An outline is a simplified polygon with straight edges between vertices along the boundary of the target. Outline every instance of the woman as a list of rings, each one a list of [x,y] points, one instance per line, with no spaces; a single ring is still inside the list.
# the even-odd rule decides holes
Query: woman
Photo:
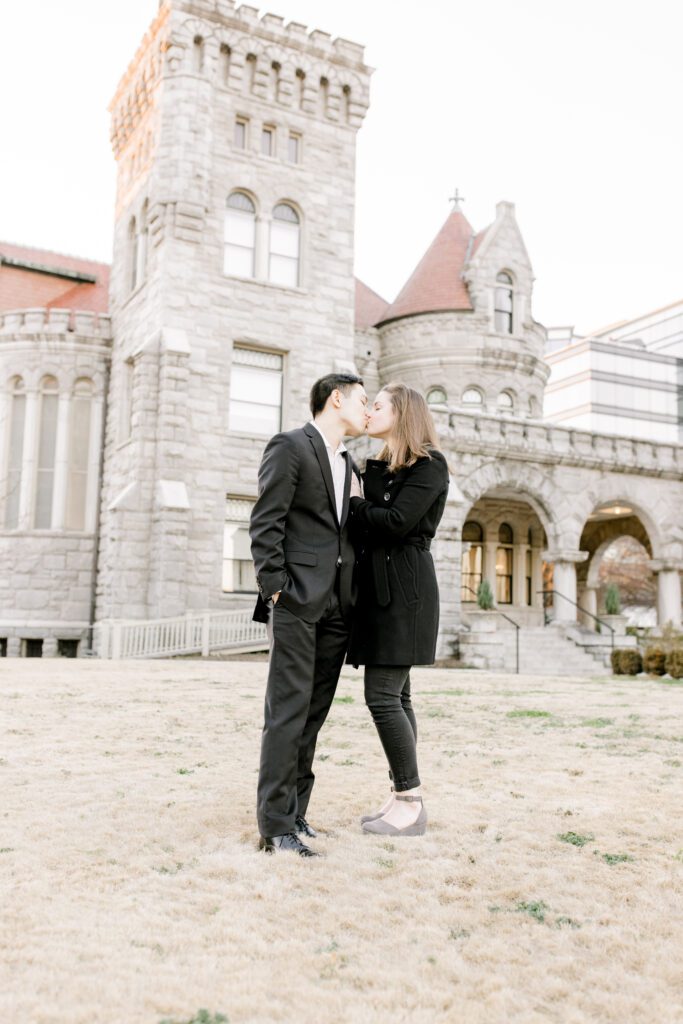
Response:
[[[430,546],[443,512],[449,485],[448,471],[427,403],[420,393],[404,384],[390,383],[378,394],[368,414],[367,433],[385,443],[377,458],[368,460],[364,477],[364,496],[350,498],[350,516],[359,552],[359,591],[348,659],[353,665],[365,664],[365,697],[386,754],[393,783],[391,795],[379,811],[361,819],[364,831],[386,835],[421,835],[426,831],[427,815],[422,801],[416,755],[417,728],[410,697],[410,666],[434,663],[439,617],[439,595]]]

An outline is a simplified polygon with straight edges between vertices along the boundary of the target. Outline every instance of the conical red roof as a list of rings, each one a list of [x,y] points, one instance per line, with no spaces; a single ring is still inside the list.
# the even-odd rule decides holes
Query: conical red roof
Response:
[[[385,311],[380,322],[384,323],[391,320],[422,313],[446,311],[473,310],[466,284],[461,276],[473,235],[473,231],[465,216],[455,209],[450,215],[409,279],[395,300]]]
[[[390,304],[356,277],[355,282],[355,326],[360,329],[371,327],[383,319],[384,312]]]

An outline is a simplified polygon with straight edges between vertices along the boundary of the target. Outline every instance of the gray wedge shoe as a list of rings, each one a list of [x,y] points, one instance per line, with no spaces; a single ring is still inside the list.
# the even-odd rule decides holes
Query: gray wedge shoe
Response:
[[[395,799],[400,801],[411,802],[419,801],[422,805],[418,818],[412,825],[401,828],[394,826],[380,818],[365,822],[362,826],[363,831],[373,834],[391,836],[421,836],[426,832],[427,822],[427,813],[421,796],[414,796],[397,794]]]
[[[367,822],[376,820],[382,817],[384,812],[379,811],[373,814],[361,816],[360,820],[361,826]],[[391,787],[391,792],[394,793],[394,786]]]

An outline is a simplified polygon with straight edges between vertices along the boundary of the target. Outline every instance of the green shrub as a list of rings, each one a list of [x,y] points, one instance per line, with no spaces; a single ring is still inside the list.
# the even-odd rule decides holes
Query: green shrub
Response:
[[[621,613],[620,595],[618,586],[615,584],[609,584],[605,593],[605,610],[608,615],[617,615]]]
[[[489,581],[485,579],[480,582],[477,591],[477,602],[479,607],[483,610],[491,610],[494,606],[494,602],[492,590]]]
[[[655,646],[651,646],[646,648],[643,660],[643,668],[646,673],[657,675],[663,675],[666,670],[666,653],[661,647]]]
[[[624,650],[616,648],[611,651],[611,664],[612,670],[615,675],[623,674],[621,667],[621,655]]]
[[[683,679],[683,649],[674,649],[667,654],[665,663],[666,671],[671,676],[676,679]]]
[[[626,675],[634,676],[643,671],[643,661],[640,652],[634,648],[624,648],[619,650],[619,656],[620,673]]]

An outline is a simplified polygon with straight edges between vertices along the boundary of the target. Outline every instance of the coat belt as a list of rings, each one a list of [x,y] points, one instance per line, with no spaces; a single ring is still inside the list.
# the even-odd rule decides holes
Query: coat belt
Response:
[[[383,608],[391,603],[391,593],[389,583],[387,564],[390,556],[388,552],[407,546],[429,551],[431,546],[431,539],[422,537],[406,537],[394,545],[387,545],[373,549],[371,556],[371,561],[373,577],[378,604]]]

